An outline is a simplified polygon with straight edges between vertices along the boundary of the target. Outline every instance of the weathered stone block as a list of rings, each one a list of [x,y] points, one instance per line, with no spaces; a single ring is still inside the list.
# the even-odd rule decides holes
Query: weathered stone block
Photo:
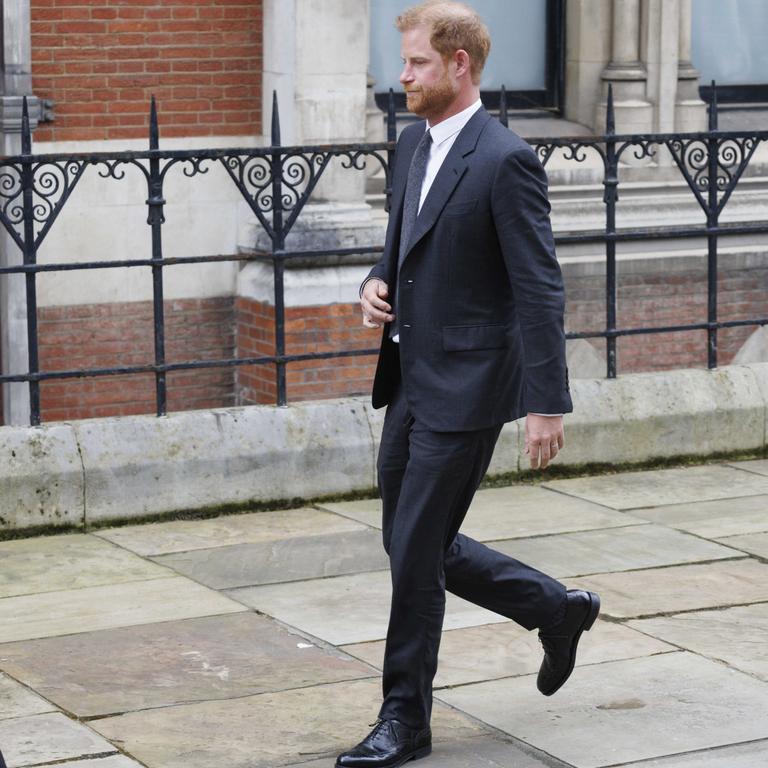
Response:
[[[82,524],[84,515],[84,487],[83,471],[73,428],[68,424],[53,424],[40,427],[0,427],[0,529],[11,529],[45,525]]]
[[[371,434],[362,406],[358,402],[341,400],[298,403],[287,408],[265,406],[179,413],[161,418],[145,416],[82,422],[76,426],[86,473],[86,507],[88,521],[135,517],[179,510],[289,498],[307,498],[370,488],[374,485]]]

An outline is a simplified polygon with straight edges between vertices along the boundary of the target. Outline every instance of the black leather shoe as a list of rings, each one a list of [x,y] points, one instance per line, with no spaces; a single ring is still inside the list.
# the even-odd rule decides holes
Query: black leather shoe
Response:
[[[565,617],[557,625],[539,631],[539,638],[545,653],[538,675],[537,683],[538,691],[547,696],[554,694],[567,680],[574,668],[578,643],[582,633],[592,627],[600,611],[600,598],[596,593],[580,590],[568,590]]]
[[[350,750],[339,755],[336,762],[336,768],[396,768],[411,760],[427,756],[431,753],[431,731],[429,727],[417,730],[413,729],[394,719],[380,719],[366,738]]]

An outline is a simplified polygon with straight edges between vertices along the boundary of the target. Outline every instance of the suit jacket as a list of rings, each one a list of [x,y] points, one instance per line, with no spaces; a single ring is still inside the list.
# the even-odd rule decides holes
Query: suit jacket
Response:
[[[388,283],[390,304],[398,295],[399,355],[385,325],[373,390],[373,407],[386,406],[400,377],[411,413],[433,431],[469,431],[516,419],[528,412],[563,413],[572,411],[565,360],[564,291],[550,225],[546,174],[532,147],[480,108],[457,136],[434,181],[416,220],[399,275],[397,268],[404,193],[411,157],[426,127],[423,121],[407,126],[401,133],[394,159],[391,212],[382,257],[368,274]]]

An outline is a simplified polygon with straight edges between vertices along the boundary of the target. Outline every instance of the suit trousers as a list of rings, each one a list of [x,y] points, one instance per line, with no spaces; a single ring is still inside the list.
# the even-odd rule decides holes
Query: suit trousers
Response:
[[[398,384],[387,410],[377,464],[379,488],[383,507],[383,542],[390,559],[392,598],[383,672],[383,701],[379,717],[396,719],[416,729],[430,722],[432,702],[432,682],[435,674],[445,606],[445,590],[513,620],[529,630],[553,624],[565,613],[566,588],[553,578],[458,532],[475,492],[488,467],[502,424],[470,432],[435,432],[425,428],[409,411],[402,385]]]

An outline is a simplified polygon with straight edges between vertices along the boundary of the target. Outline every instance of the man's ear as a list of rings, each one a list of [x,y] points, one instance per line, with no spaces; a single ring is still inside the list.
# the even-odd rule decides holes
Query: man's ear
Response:
[[[466,74],[471,76],[471,64],[469,54],[463,49],[458,49],[454,55],[454,61],[456,65],[456,76],[459,77]]]

